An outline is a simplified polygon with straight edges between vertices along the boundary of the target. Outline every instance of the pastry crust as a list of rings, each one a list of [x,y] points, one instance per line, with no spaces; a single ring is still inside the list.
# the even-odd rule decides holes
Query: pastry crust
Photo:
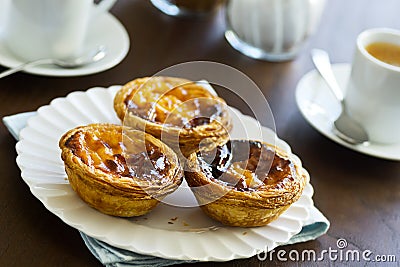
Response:
[[[70,184],[76,193],[87,203],[94,208],[106,214],[123,217],[139,216],[147,213],[158,204],[161,199],[175,190],[182,183],[183,172],[176,154],[166,145],[152,136],[145,133],[121,126],[109,124],[93,124],[75,128],[64,134],[58,143],[62,151],[61,155]]]
[[[226,144],[210,150],[192,153],[189,157],[185,171],[185,178],[203,211],[209,216],[229,226],[251,227],[266,225],[275,219],[300,197],[308,178],[307,172],[292,158],[288,154],[269,144],[260,141],[232,140]],[[245,151],[240,147],[247,143],[248,150]]]
[[[211,147],[227,142],[229,136],[229,132],[232,127],[231,120],[225,101],[212,93],[206,89],[200,84],[195,83],[185,79],[169,77],[147,77],[133,80],[122,87],[117,93],[114,99],[114,108],[118,116],[125,126],[144,131],[160,139],[171,147],[180,156],[186,157],[192,153],[199,150],[200,142],[202,147]]]

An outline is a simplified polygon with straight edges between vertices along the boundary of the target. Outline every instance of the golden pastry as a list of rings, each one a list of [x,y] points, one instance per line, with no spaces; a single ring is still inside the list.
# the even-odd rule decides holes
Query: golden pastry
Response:
[[[232,126],[228,110],[225,101],[212,93],[200,84],[185,79],[168,77],[148,77],[133,80],[122,87],[117,93],[114,100],[114,108],[118,116],[123,122],[124,125],[149,133],[165,142],[180,155],[187,156],[193,152],[198,150],[199,145],[206,147],[210,147],[227,142],[230,130]]]
[[[185,177],[200,206],[206,214],[226,225],[244,227],[263,226],[274,220],[300,197],[308,178],[306,171],[292,158],[284,152],[269,144],[260,141],[232,140],[211,150],[201,150],[189,156],[185,173]]]
[[[176,154],[166,145],[152,136],[142,132],[121,126],[109,124],[91,124],[91,125],[74,128],[63,135],[59,142],[62,152],[61,156],[65,164],[65,169],[72,187],[82,199],[90,205],[103,213],[116,216],[126,217],[137,216],[145,214],[155,207],[162,198],[171,193],[179,186],[183,178],[183,172]]]

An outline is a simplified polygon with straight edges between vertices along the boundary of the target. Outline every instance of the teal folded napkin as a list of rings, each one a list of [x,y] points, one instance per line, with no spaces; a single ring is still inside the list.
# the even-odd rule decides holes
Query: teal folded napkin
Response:
[[[152,266],[159,267],[177,264],[195,262],[195,261],[174,260],[161,258],[148,255],[144,255],[115,247],[80,232],[84,242],[93,255],[104,265],[110,267],[145,266],[143,267]],[[309,209],[310,216],[300,232],[292,237],[288,242],[280,245],[291,244],[313,240],[326,233],[330,225],[328,220],[314,205]],[[14,115],[3,117],[3,121],[6,127],[17,141],[19,138],[19,133],[26,125],[28,119],[37,113],[35,112],[27,112]]]

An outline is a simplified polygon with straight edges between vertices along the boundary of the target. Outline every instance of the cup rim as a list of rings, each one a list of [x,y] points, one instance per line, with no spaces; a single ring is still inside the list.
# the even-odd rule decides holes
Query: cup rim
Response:
[[[376,58],[369,53],[366,49],[366,45],[362,42],[366,37],[371,35],[374,34],[385,34],[389,35],[396,36],[399,38],[399,44],[397,45],[400,45],[400,30],[398,30],[390,28],[372,28],[364,31],[358,35],[357,40],[357,47],[360,52],[368,59],[374,63],[386,69],[397,72],[400,72],[400,67],[389,64]]]

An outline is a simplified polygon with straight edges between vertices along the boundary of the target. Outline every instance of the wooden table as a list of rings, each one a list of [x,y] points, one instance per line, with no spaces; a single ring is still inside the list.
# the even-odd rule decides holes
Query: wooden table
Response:
[[[286,251],[312,249],[319,252],[330,247],[335,250],[338,238],[346,238],[350,248],[361,250],[369,249],[375,254],[392,254],[397,256],[397,266],[400,260],[400,163],[369,157],[349,150],[327,139],[310,126],[301,115],[296,105],[294,94],[297,82],[307,72],[313,68],[309,55],[310,47],[320,47],[329,51],[334,62],[351,62],[356,35],[365,29],[378,26],[400,28],[399,10],[400,2],[396,0],[329,0],[318,30],[295,60],[283,63],[272,63],[254,60],[246,57],[231,48],[224,38],[224,20],[220,14],[199,19],[178,19],[162,14],[147,1],[120,0],[111,11],[124,25],[131,37],[131,49],[126,58],[117,66],[107,71],[89,76],[65,78],[43,77],[20,73],[0,80],[0,106],[1,116],[32,110],[49,103],[55,97],[64,96],[70,92],[100,86],[122,84],[136,77],[151,75],[164,68],[180,62],[199,60],[207,60],[225,63],[247,74],[262,90],[269,102],[275,118],[278,135],[292,146],[293,151],[301,157],[305,167],[309,170],[315,191],[314,199],[316,205],[330,220],[332,225],[328,233],[314,241],[283,247]],[[0,266],[100,266],[100,264],[86,248],[78,232],[53,215],[31,194],[28,187],[20,177],[20,171],[15,162],[15,141],[3,125],[0,129]],[[212,264],[218,266],[296,266],[321,266],[322,262],[280,262],[275,256],[272,262],[260,261],[254,258]],[[346,264],[331,261],[326,257],[323,265]],[[365,265],[365,261],[348,263],[352,265]],[[197,266],[208,266],[210,263],[198,263]]]

